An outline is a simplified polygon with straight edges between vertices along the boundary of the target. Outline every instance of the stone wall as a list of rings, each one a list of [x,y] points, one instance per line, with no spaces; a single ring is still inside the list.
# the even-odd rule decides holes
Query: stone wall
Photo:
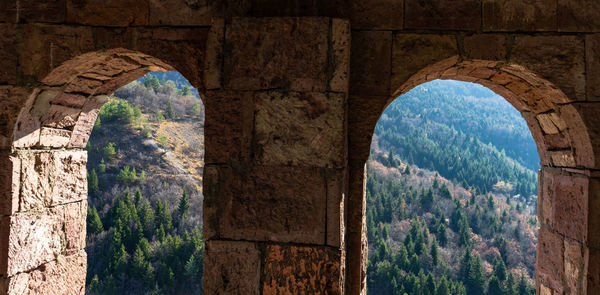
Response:
[[[600,246],[596,213],[599,195],[600,102],[600,4],[591,0],[560,1],[440,0],[337,0],[333,1],[245,0],[196,1],[178,0],[47,1],[9,0],[0,2],[0,222],[0,294],[81,294],[85,279],[85,257],[81,227],[85,220],[85,146],[98,110],[112,91],[152,70],[177,70],[202,92],[206,108],[205,233],[207,240],[205,290],[207,294],[253,292],[257,294],[300,293],[364,294],[366,290],[365,167],[373,130],[381,113],[393,99],[417,85],[435,79],[456,79],[484,84],[506,98],[523,114],[537,143],[543,168],[540,174],[539,218],[542,225],[539,234],[537,281],[539,294],[592,294],[600,281]]]

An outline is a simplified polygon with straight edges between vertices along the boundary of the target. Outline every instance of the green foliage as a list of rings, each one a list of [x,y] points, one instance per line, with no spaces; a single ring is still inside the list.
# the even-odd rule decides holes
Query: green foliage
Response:
[[[192,110],[192,112],[193,116],[198,117],[200,117],[203,113],[203,109],[201,104],[197,102],[193,105]]]
[[[105,158],[102,158],[98,166],[98,169],[100,173],[105,173],[106,171],[106,165],[104,159]]]
[[[186,85],[186,86],[183,87],[180,92],[180,95],[185,96],[192,95],[192,93],[190,87]]]
[[[105,230],[104,229],[101,220],[95,207],[88,207],[87,220],[86,219],[87,227],[87,233],[98,234]]]
[[[167,139],[167,137],[163,135],[158,138],[158,142],[157,143],[161,148],[166,149],[169,147]]]
[[[104,155],[103,159],[106,159],[109,163],[113,162],[116,158],[116,155],[115,144],[111,142],[110,142],[104,147],[103,151],[103,155]]]
[[[143,79],[143,84],[146,88],[154,90],[156,92],[160,86],[160,82],[156,76],[151,74],[147,74],[149,75],[146,75],[144,81]]]
[[[88,183],[88,194],[91,196],[96,196],[99,191],[98,177],[96,172],[95,169],[92,169],[91,173],[88,173],[87,177]]]
[[[487,295],[505,295],[505,293],[502,286],[501,285],[499,280],[496,276],[492,275],[489,281],[488,286]]]
[[[118,99],[113,99],[102,107],[99,113],[99,118],[102,122],[107,123],[113,123],[130,124],[136,119],[134,107],[131,106],[127,101]],[[141,116],[141,110],[140,113]]]
[[[187,195],[187,192],[184,188],[183,193],[178,206],[178,212],[181,219],[185,219],[189,210],[190,206],[190,204],[189,199]]]
[[[117,177],[118,181],[119,181],[124,184],[129,185],[130,185],[137,181],[137,173],[135,167],[131,170],[129,166],[125,165],[120,171]]]
[[[141,133],[142,136],[146,138],[151,138],[152,136],[152,132],[151,128],[145,125],[144,125],[140,133]]]
[[[170,100],[167,104],[166,108],[164,112],[164,116],[165,118],[170,120],[174,119],[173,106],[171,101]]]

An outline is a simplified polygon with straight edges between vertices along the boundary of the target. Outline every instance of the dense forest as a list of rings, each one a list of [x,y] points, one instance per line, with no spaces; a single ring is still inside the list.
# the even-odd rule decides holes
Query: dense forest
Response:
[[[491,294],[515,295],[534,294],[533,279],[535,258],[537,222],[535,215],[537,180],[534,170],[539,165],[534,143],[523,119],[505,100],[479,85],[454,81],[434,81],[418,87],[397,99],[386,109],[376,127],[368,169],[367,188],[367,228],[369,245],[368,286],[369,294]]]
[[[88,236],[88,269],[87,294],[201,294],[201,283],[204,247],[201,226],[201,212],[202,198],[197,175],[191,175],[168,158],[172,151],[171,139],[162,133],[162,128],[171,124],[188,124],[193,128],[202,126],[204,109],[199,99],[195,96],[188,85],[177,85],[172,81],[161,81],[153,74],[118,90],[109,102],[104,105],[100,112],[87,148],[89,156],[88,167],[88,188],[89,202],[87,226]]]

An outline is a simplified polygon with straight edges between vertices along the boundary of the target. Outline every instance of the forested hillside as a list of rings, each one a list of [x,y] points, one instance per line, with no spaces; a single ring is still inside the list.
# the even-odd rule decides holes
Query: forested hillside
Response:
[[[203,126],[204,110],[199,98],[193,95],[189,85],[159,79],[154,75],[149,75],[139,81],[134,82],[118,90],[108,103],[102,107],[88,145],[88,185],[89,189],[88,232],[88,271],[87,294],[201,294],[201,283],[204,245],[201,231],[202,213],[202,196],[201,185],[203,161]],[[180,81],[188,82],[176,72],[167,77],[173,77]]]
[[[434,81],[418,87],[397,99],[386,109],[376,128],[368,168],[367,191],[367,221],[369,248],[368,281],[369,294],[491,294],[515,295],[534,294],[533,281],[535,259],[537,222],[535,215],[537,181],[535,171],[539,161],[532,138],[523,119],[504,99],[478,85],[454,81]]]

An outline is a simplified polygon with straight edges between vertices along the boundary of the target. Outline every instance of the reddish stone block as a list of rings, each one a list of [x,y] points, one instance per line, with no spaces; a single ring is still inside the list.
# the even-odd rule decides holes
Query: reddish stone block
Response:
[[[600,2],[593,0],[558,0],[558,31],[583,32],[595,32],[600,31],[600,20],[597,18],[600,13]]]
[[[405,0],[405,28],[410,29],[440,29],[449,30],[478,30],[481,26],[481,1],[471,0],[458,1],[446,0],[429,1],[409,0]]]
[[[390,93],[391,60],[392,48],[392,33],[388,31],[354,31],[352,34],[351,50],[350,93],[354,95],[377,95],[388,96]],[[370,46],[363,46],[368,43]]]
[[[249,154],[250,133],[243,134],[249,125],[251,129],[253,125],[252,116],[253,118],[252,94],[244,92],[212,91],[208,91],[205,100],[205,125],[204,129],[205,143],[205,163],[209,164],[224,163],[243,160],[244,156]],[[248,105],[251,108],[243,108]]]
[[[206,244],[204,263],[203,292],[207,294],[241,294],[256,295],[260,294],[261,261],[260,260],[260,253],[257,247],[254,243],[235,241],[226,241],[208,240]]]
[[[557,4],[555,0],[535,0],[531,1],[513,0],[483,0],[483,31],[552,31],[556,30],[557,26],[556,20],[557,16]]]
[[[600,250],[596,248],[589,248],[589,250],[587,275],[587,276],[583,279],[587,281],[587,290],[600,290]]]
[[[6,152],[0,152],[0,187],[3,187],[0,191],[0,215],[10,215],[18,210],[20,183],[21,162],[19,158]]]
[[[584,260],[587,257],[584,257],[583,245],[581,243],[573,241],[565,240],[564,243],[565,250],[564,255],[565,279],[566,285],[564,286],[567,294],[585,294],[583,291],[583,282],[585,277]]]
[[[347,20],[333,19],[331,21],[331,46],[330,51],[332,52],[328,62],[331,69],[333,69],[330,74],[328,87],[330,91],[348,93],[349,89],[350,63],[350,55],[351,35],[350,24]]]
[[[316,93],[276,92],[272,91],[257,94],[256,103],[253,152],[259,165],[274,165],[323,167],[336,168],[343,167],[346,156],[345,139],[345,94],[337,93]]]
[[[589,35],[586,35],[585,43],[586,49],[585,48],[586,71],[586,88],[587,94],[586,96],[588,100],[593,100],[597,101],[600,100],[600,34],[593,34]]]
[[[143,29],[138,30],[139,34],[136,45],[138,51],[147,54],[156,59],[159,63],[154,64],[166,63],[168,65],[165,69],[172,68],[182,74],[196,88],[202,89],[204,85],[202,81],[206,48],[205,49],[209,28],[155,28],[153,29]],[[243,62],[247,63],[248,59]]]
[[[558,86],[570,99],[585,99],[585,69],[584,54],[585,50],[583,40],[577,36],[517,36],[515,42],[511,56],[511,61],[527,68]]]
[[[211,20],[215,12],[214,5],[210,5],[206,0],[195,1],[175,0],[149,0],[149,25],[170,26],[208,26],[211,24]]]
[[[45,25],[32,24],[24,26],[24,39],[23,50],[20,61],[21,69],[23,75],[32,76],[40,81],[54,68],[60,65],[64,62],[86,52],[90,51],[94,49],[94,43],[92,31],[91,27],[77,27],[54,25]]]
[[[226,89],[249,90],[279,89],[297,91],[326,91],[328,77],[327,73],[329,42],[329,18],[266,18],[262,19],[234,18],[226,28],[223,78]]]
[[[17,14],[19,22],[32,22],[55,23],[61,23],[65,21],[66,17],[66,0],[49,0],[45,1],[29,0],[18,0],[18,5]]]
[[[588,226],[587,230],[588,234],[588,246],[593,248],[600,249],[600,215],[596,214],[600,209],[600,180],[596,177],[590,179],[589,187],[588,222]],[[600,279],[600,264],[597,269],[598,273],[597,274]],[[600,288],[600,280],[596,282],[598,282]]]
[[[0,84],[15,84],[17,75],[18,50],[16,50],[17,44],[16,40],[17,38],[17,29],[16,25],[8,24],[0,24],[0,56],[3,56],[0,60]]]
[[[506,36],[497,34],[475,34],[477,35],[467,36],[464,39],[464,53],[466,58],[472,59],[495,60],[505,60],[507,52],[506,45]]]
[[[339,250],[326,247],[310,247],[288,246],[271,245],[266,247],[266,251],[264,259],[262,275],[263,279],[262,294],[341,294],[341,279],[340,275],[341,261]]]
[[[75,254],[85,249],[86,239],[86,228],[87,206],[87,201],[79,201],[81,202],[70,203],[65,206],[65,225],[66,247],[66,254],[71,255]]]
[[[454,35],[429,35],[407,34],[396,34],[394,38],[392,56],[392,90],[398,89],[412,76],[419,71],[429,66],[453,56],[458,55],[457,43]]]
[[[587,240],[588,216],[588,197],[589,181],[586,177],[575,175],[554,175],[553,206],[552,228],[565,236],[578,241],[583,242]]]
[[[536,272],[536,276],[547,284],[548,286],[562,294],[563,287],[564,267],[564,243],[561,237],[545,228],[540,228],[538,235],[538,244]]]
[[[404,2],[396,0],[376,0],[374,1],[353,1],[351,9],[351,17],[350,15],[352,29],[357,30],[403,30],[403,17]]]
[[[87,256],[84,250],[73,255],[67,256],[60,255],[54,260],[44,264],[32,271],[17,274],[9,278],[7,286],[8,294],[85,294],[85,288],[86,278]]]
[[[235,169],[224,167],[218,167],[216,176],[212,171],[209,179],[204,182],[209,185],[209,189],[205,194],[204,220],[208,222],[217,237],[238,240],[269,241],[321,244],[325,243],[326,183],[320,169],[264,166],[255,166],[251,168]]]
[[[574,156],[578,166],[591,168],[595,167],[599,167],[600,160],[595,155],[594,135],[590,134],[591,132],[595,132],[594,128],[590,128],[586,126],[597,126],[599,119],[597,115],[598,109],[594,104],[586,104],[580,105],[578,104],[562,105],[560,111],[560,117],[569,127],[569,140],[575,154]]]
[[[109,101],[109,97],[105,95],[96,96],[90,97],[82,107],[81,112],[79,116],[76,124],[73,129],[71,137],[67,147],[72,148],[84,148],[86,146],[100,110],[103,104]]]
[[[149,7],[147,1],[125,0],[112,1],[96,0],[79,1],[75,0],[67,0],[67,22],[72,23],[96,26],[142,26],[148,24]]]

